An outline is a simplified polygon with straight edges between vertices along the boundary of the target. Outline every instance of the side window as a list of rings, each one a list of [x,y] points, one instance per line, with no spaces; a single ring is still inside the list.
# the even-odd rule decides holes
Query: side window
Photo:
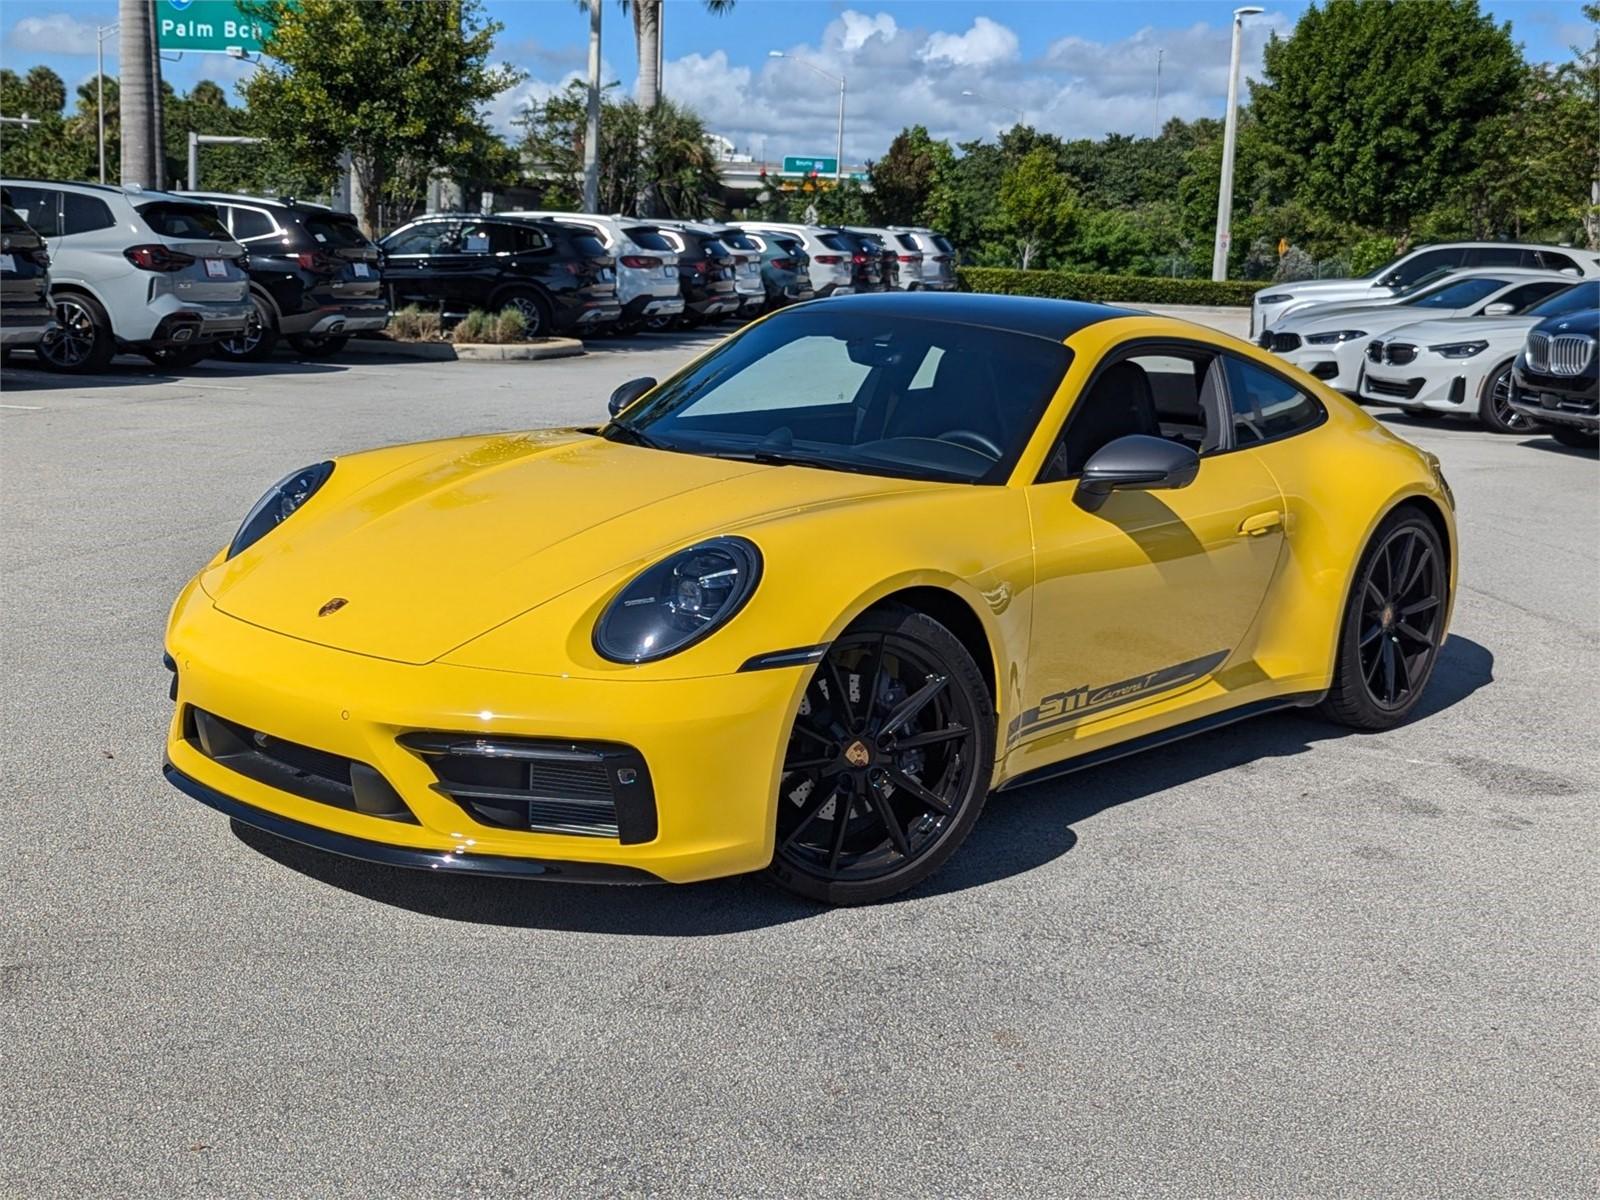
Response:
[[[61,230],[64,235],[79,234],[112,227],[117,224],[108,205],[100,198],[69,192],[62,194]]]
[[[531,253],[545,250],[549,245],[549,240],[545,234],[537,228],[527,227],[519,227],[514,231],[515,235],[513,243],[515,253]]]
[[[1400,287],[1407,287],[1434,271],[1459,267],[1463,260],[1464,250],[1460,248],[1444,248],[1420,253],[1393,271],[1387,282]]]
[[[1526,252],[1516,247],[1502,246],[1473,248],[1467,252],[1466,263],[1467,267],[1483,267],[1487,268],[1506,267],[1514,268],[1525,265]]]
[[[7,189],[10,193],[12,207],[37,234],[46,237],[56,237],[61,235],[60,208],[60,193],[52,189],[27,186],[10,185]]]
[[[424,256],[448,252],[451,242],[452,226],[443,222],[432,222],[403,230],[384,241],[383,248],[386,254],[396,256]]]
[[[1287,436],[1312,428],[1321,423],[1325,414],[1319,403],[1279,376],[1231,356],[1226,356],[1225,362],[1232,409],[1235,445],[1244,446]]]
[[[1564,290],[1571,286],[1567,281],[1552,280],[1529,283],[1513,289],[1497,298],[1497,303],[1508,303],[1514,306],[1514,311],[1519,313],[1553,293]]]
[[[232,231],[236,240],[243,241],[248,239],[272,235],[277,232],[277,228],[271,217],[262,211],[246,208],[236,207],[231,209],[232,215]]]
[[[1537,265],[1544,269],[1558,271],[1577,271],[1577,264],[1569,256],[1548,251],[1535,251],[1534,254],[1538,261]]]
[[[1223,427],[1228,417],[1222,410],[1220,371],[1215,352],[1195,345],[1175,344],[1136,349],[1099,368],[1088,390],[1073,406],[1061,439],[1040,475],[1041,483],[1077,476],[1091,457],[1111,441],[1134,434],[1161,437],[1187,445],[1202,455],[1223,445]]]

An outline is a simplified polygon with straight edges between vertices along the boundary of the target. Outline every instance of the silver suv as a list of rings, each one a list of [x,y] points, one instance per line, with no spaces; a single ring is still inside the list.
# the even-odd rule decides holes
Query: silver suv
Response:
[[[850,294],[854,291],[852,256],[855,248],[836,230],[811,225],[761,220],[733,221],[736,227],[762,232],[771,232],[798,238],[809,257],[809,274],[815,298]]]
[[[922,255],[921,265],[922,277],[921,286],[929,290],[956,290],[959,286],[956,274],[956,252],[951,242],[941,234],[925,227],[911,227],[891,226],[887,228],[898,236],[902,243],[908,238],[913,240],[916,248]]]
[[[618,327],[622,333],[637,330],[650,320],[661,321],[682,314],[685,306],[679,281],[677,249],[652,222],[641,218],[549,211],[518,210],[497,215],[558,221],[565,225],[579,227],[597,237],[615,259],[617,294],[623,310]]]
[[[65,372],[101,371],[118,351],[138,352],[161,366],[187,366],[205,356],[212,342],[241,332],[252,315],[243,247],[235,242],[211,206],[173,194],[117,186],[5,179],[13,208],[47,241],[51,263],[51,294],[60,331],[38,347],[42,364]]]

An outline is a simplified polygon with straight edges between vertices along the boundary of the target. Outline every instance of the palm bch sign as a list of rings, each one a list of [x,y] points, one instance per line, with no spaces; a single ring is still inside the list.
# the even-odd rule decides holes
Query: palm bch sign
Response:
[[[157,6],[159,48],[163,50],[208,53],[259,53],[272,28],[258,18],[244,14],[236,0],[162,0]]]

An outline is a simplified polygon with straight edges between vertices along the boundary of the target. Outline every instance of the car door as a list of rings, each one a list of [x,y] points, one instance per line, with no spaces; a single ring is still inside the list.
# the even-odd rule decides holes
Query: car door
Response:
[[[390,292],[391,307],[396,308],[415,303],[428,308],[447,307],[447,284],[451,273],[443,264],[452,257],[457,241],[458,223],[446,221],[427,221],[399,230],[381,243],[386,256],[384,281]]]
[[[1275,479],[1253,452],[1233,446],[1222,356],[1201,342],[1129,342],[1107,353],[1070,413],[1054,451],[1027,495],[1034,530],[1036,575],[1025,709],[1008,730],[1008,748],[1025,747],[1032,768],[1067,754],[1077,725],[1181,694],[1249,656],[1248,638],[1283,554],[1284,500]],[[1193,483],[1176,490],[1114,492],[1097,511],[1087,511],[1074,497],[1083,465],[1103,444],[1135,432],[1189,444],[1201,457]]]

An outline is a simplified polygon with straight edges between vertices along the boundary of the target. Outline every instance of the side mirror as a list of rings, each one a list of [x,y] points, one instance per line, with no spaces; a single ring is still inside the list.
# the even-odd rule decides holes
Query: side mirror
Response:
[[[1165,490],[1186,487],[1195,479],[1200,466],[1198,454],[1187,446],[1158,437],[1136,434],[1115,439],[1095,452],[1085,465],[1074,495],[1074,502],[1086,511],[1096,512],[1115,490]]]
[[[1487,305],[1483,311],[1483,315],[1491,317],[1505,316],[1515,314],[1517,306],[1506,302],[1497,302]]]
[[[656,386],[657,380],[652,377],[641,377],[622,384],[612,393],[608,405],[608,410],[611,416],[615,416],[641,396]]]

